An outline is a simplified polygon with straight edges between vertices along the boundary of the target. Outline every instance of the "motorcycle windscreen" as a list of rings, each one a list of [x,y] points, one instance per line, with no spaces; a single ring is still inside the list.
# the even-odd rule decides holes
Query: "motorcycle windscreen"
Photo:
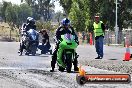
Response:
[[[34,29],[30,29],[28,32],[29,32],[29,35],[32,40],[36,40],[37,38],[37,34],[35,30]]]
[[[32,40],[36,40],[37,38],[37,36],[35,35],[31,35]]]
[[[65,34],[64,37],[67,41],[72,41],[76,38],[71,34]]]
[[[74,42],[75,37],[71,34],[65,34],[64,37],[66,41],[67,45],[72,45],[73,40]]]

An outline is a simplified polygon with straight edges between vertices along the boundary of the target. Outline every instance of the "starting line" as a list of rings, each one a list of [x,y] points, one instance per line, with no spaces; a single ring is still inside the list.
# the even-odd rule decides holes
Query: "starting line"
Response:
[[[38,70],[45,70],[49,68],[38,68],[36,67],[36,68],[34,67],[34,68],[31,68],[29,67],[29,68],[20,68],[20,67],[0,67],[0,70],[27,70],[27,69],[38,69]],[[49,69],[50,69],[50,68]]]

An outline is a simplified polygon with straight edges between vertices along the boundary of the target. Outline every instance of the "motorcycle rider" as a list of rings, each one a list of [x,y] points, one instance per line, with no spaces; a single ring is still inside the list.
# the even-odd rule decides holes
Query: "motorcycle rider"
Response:
[[[57,50],[58,52],[60,42],[59,41],[61,37],[61,35],[68,33],[73,34],[71,35],[75,35],[75,40],[77,44],[79,44],[77,35],[76,34],[73,28],[70,24],[70,20],[68,18],[64,18],[61,22],[61,24],[57,30],[56,29],[55,39],[56,37],[55,41],[56,39],[56,44],[54,52],[53,52],[51,64],[52,70],[51,68],[50,72],[54,72],[54,70],[57,58]],[[78,71],[78,67],[76,65],[76,68],[74,64],[74,71]],[[76,54],[75,58],[77,59],[78,57],[77,53],[74,54]],[[76,62],[77,64],[77,61]]]
[[[30,17],[27,18],[27,23],[22,25],[21,31],[22,37],[25,32],[26,36],[28,36],[27,30],[28,31],[30,29],[35,29],[36,31],[36,27],[34,18]],[[22,41],[22,44],[20,44],[20,54],[21,56],[24,48],[25,48],[24,43],[26,40]],[[28,54],[28,49],[30,45],[31,44],[27,44],[26,48],[27,50],[26,54],[27,52]]]

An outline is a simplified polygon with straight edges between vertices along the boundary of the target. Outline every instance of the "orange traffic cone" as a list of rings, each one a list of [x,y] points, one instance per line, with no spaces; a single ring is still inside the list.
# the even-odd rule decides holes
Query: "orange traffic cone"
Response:
[[[92,34],[90,32],[90,39],[89,43],[91,46],[93,41],[92,38]]]
[[[80,68],[82,67],[80,65],[79,70],[79,75],[81,76],[85,76],[85,70]]]
[[[130,53],[129,45],[126,45],[126,52],[124,58],[123,62],[124,61],[129,61],[130,59],[131,54]]]

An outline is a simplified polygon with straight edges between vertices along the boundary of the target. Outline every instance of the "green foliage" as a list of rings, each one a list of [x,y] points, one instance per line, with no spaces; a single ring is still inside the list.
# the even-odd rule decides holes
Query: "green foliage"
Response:
[[[6,22],[6,18],[5,13],[6,9],[11,3],[4,1],[3,2],[1,8],[1,15],[5,22]]]
[[[59,0],[60,3],[64,9],[65,13],[68,15],[70,12],[71,6],[72,8],[72,2],[73,4],[72,0]]]
[[[50,2],[53,0],[25,0],[27,4],[31,7],[33,12],[33,16],[36,20],[40,20],[41,17],[42,19],[43,17],[44,21],[50,21],[51,20],[51,16],[49,15],[51,15],[50,11],[51,13],[54,6],[54,4]]]
[[[59,11],[60,12],[56,12],[54,17],[57,21],[59,23],[62,18],[63,20],[63,14]]]
[[[79,11],[78,5],[75,1],[72,6],[73,6],[70,11],[69,16],[70,20],[71,18],[71,23],[76,30],[76,31],[80,29],[77,29],[79,19],[78,21],[78,16],[76,15],[80,13],[78,13]]]
[[[32,10],[30,6],[29,6],[25,3],[23,4],[22,4],[18,7],[20,8],[18,12],[19,13],[18,17],[20,18],[21,23],[25,22],[27,18],[27,17],[32,16],[33,12],[32,14]]]
[[[51,25],[51,22],[44,22],[38,21],[36,22],[37,30],[45,29],[50,30],[52,30],[53,29]]]
[[[0,14],[4,20],[6,22],[10,25],[13,30],[14,27],[18,27],[18,29],[20,25],[24,22],[26,22],[26,18],[30,16],[31,16],[37,20],[41,20],[43,22],[41,19],[42,18],[46,21],[48,22],[46,23],[44,23],[46,24],[42,26],[45,26],[42,28],[46,27],[47,29],[47,26],[50,30],[49,24],[50,26],[50,23],[48,21],[51,19],[52,7],[54,7],[53,3],[49,2],[52,0],[25,0],[27,3],[24,3],[19,5],[15,5],[9,2],[3,1],[0,5]],[[23,2],[24,0],[20,0]]]
[[[75,27],[77,31],[85,31],[83,30],[89,31],[87,30],[91,31],[92,30],[92,26],[94,19],[94,17],[96,13],[100,13],[101,19],[109,28],[110,30],[114,30],[115,22],[115,9],[116,5],[115,4],[115,0],[59,0],[60,2],[60,3],[64,9],[67,13],[69,17],[72,21],[73,26]],[[123,28],[127,28],[127,27],[132,25],[131,23],[132,15],[132,0],[118,0],[118,22],[119,30],[122,30]],[[69,2],[69,3],[66,2],[70,1]]]
[[[17,21],[18,17],[17,12],[16,12],[14,7],[16,6],[12,6],[11,2],[7,7],[5,13],[6,21],[8,22],[12,29],[14,29],[12,28],[16,26],[14,25]]]
[[[39,30],[43,29],[43,23],[39,21],[37,21],[36,24],[37,30]]]
[[[4,14],[6,19],[5,18],[6,21],[11,27],[13,30],[13,27],[19,27],[22,23],[26,21],[26,18],[32,15],[32,11],[30,7],[26,4],[21,4],[20,6],[18,5],[13,5],[10,3],[8,3],[8,6],[7,6]]]
[[[44,23],[43,24],[43,28],[49,30],[53,29],[51,27],[51,22],[46,22]]]
[[[2,3],[0,3],[0,16],[2,16]]]
[[[89,22],[89,16],[87,10],[88,10],[86,6],[83,5],[87,2],[86,1],[78,0],[73,0],[72,7],[70,11],[69,16],[72,21],[72,23],[74,27],[75,29],[76,27],[76,31],[83,31],[87,30],[87,29]]]

